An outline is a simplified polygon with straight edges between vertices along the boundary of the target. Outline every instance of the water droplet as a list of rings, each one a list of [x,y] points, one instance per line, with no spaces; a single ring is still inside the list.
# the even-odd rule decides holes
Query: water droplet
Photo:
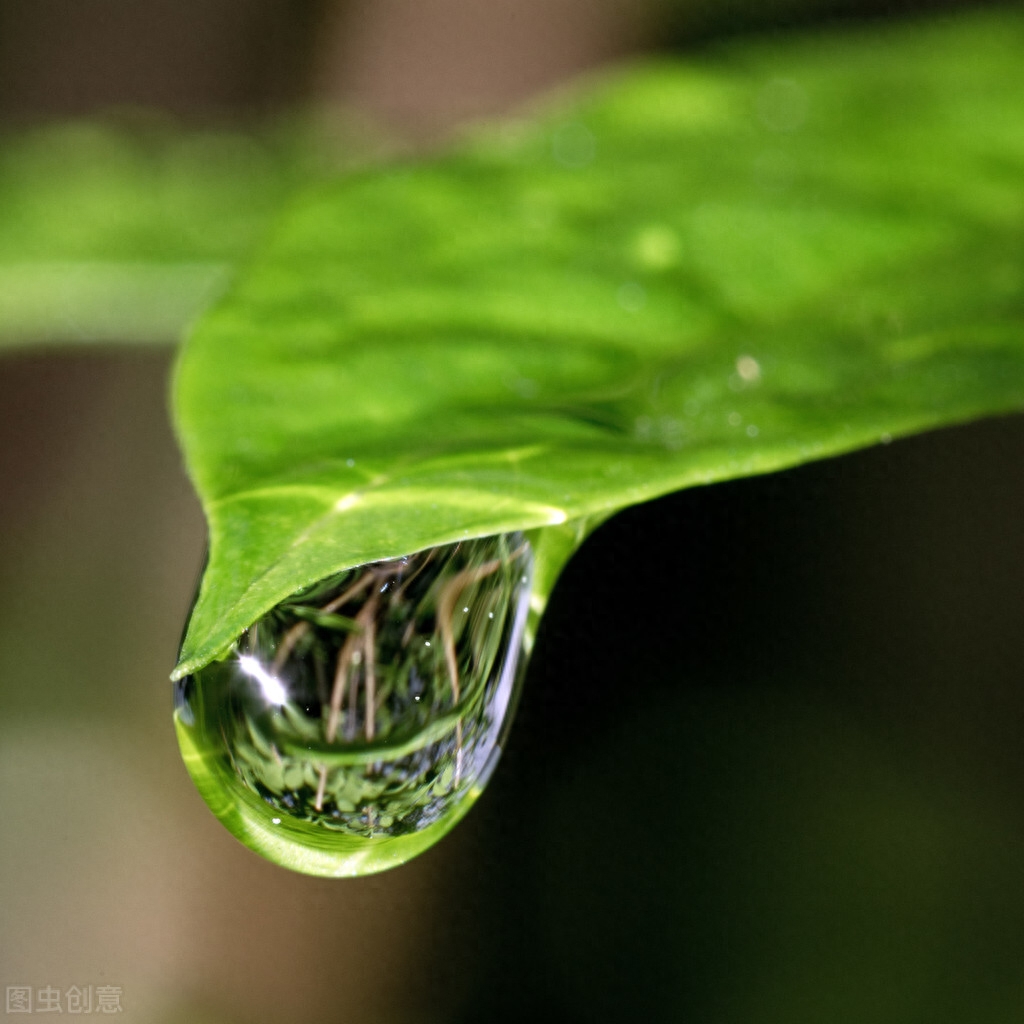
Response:
[[[635,313],[643,309],[647,298],[645,289],[639,283],[630,281],[623,284],[618,289],[616,297],[620,307],[628,312]]]
[[[508,534],[449,545],[339,573],[292,595],[248,628],[224,658],[207,665],[175,686],[175,721],[184,760],[196,786],[215,814],[240,841],[277,863],[309,874],[341,877],[370,874],[402,863],[439,840],[469,810],[493,770],[509,725],[525,660],[522,643],[530,592],[532,551],[521,534]]]
[[[755,383],[760,379],[761,373],[761,368],[759,363],[754,357],[747,355],[740,355],[736,361],[736,371],[739,377],[744,381],[748,383]]]
[[[576,170],[584,168],[593,162],[596,154],[596,140],[594,134],[581,122],[571,122],[560,126],[553,132],[551,139],[551,151],[555,162],[568,169]]]
[[[802,127],[807,118],[809,106],[809,98],[803,87],[797,82],[789,78],[776,77],[768,81],[761,89],[755,99],[755,108],[757,116],[763,126],[771,131],[783,133],[793,132]]]

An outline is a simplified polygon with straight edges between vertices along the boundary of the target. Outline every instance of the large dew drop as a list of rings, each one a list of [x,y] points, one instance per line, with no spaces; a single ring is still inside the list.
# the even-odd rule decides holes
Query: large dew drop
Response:
[[[339,877],[370,874],[402,863],[439,840],[468,811],[493,770],[513,711],[525,659],[522,655],[533,555],[522,534],[507,534],[447,546],[342,572],[292,595],[249,627],[224,659],[214,662],[176,684],[175,721],[184,761],[200,793],[223,824],[245,844],[278,864],[310,874]]]

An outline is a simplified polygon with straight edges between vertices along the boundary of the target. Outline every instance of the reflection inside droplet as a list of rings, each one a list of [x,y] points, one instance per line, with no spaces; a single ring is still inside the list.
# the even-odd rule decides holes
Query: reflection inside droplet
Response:
[[[175,720],[184,760],[196,785],[215,814],[244,843],[279,864],[311,874],[341,876],[367,874],[397,865],[436,842],[466,813],[493,770],[513,710],[524,661],[523,646],[533,558],[529,543],[518,533],[456,543],[342,572],[292,595],[248,628],[222,660],[210,663],[175,686]]]

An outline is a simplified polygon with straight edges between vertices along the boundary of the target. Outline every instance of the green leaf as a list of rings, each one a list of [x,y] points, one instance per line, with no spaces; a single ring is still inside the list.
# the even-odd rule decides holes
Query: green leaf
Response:
[[[1024,406],[1024,18],[1018,11],[729,49],[708,58],[638,65],[588,87],[532,121],[511,122],[422,165],[398,165],[315,188],[295,205],[231,295],[201,322],[181,356],[174,389],[178,431],[210,523],[210,559],[176,673],[181,675],[215,657],[257,616],[298,588],[345,567],[469,536],[573,522],[692,485],[778,469],[919,430]],[[543,544],[571,551],[568,534],[541,530]]]
[[[130,121],[97,121],[45,126],[0,138],[0,346],[91,341],[176,342],[183,329],[224,286],[232,269],[250,251],[289,192],[319,176],[336,160],[324,128],[315,125],[265,126],[256,132],[188,130],[152,117]]]

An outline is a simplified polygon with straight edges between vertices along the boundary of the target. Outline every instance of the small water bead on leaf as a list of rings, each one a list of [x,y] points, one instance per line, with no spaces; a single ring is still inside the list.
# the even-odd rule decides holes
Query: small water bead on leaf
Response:
[[[290,596],[250,626],[223,659],[213,662],[175,684],[175,722],[183,757],[195,784],[217,817],[246,845],[279,864],[309,874],[340,877],[368,874],[401,864],[441,838],[468,811],[494,768],[514,707],[525,661],[523,646],[534,554],[524,536],[513,533],[458,543],[341,572]]]

